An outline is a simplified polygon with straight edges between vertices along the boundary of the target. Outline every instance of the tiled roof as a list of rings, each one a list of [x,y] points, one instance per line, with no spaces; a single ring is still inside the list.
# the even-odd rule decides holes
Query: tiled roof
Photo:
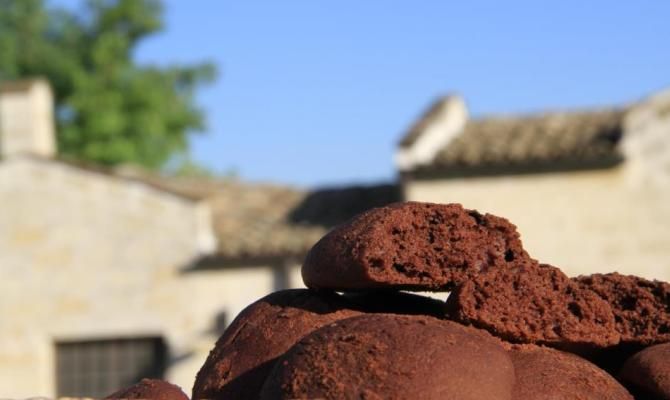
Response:
[[[353,186],[334,188],[326,188],[310,191],[304,198],[300,205],[292,210],[289,219],[295,223],[307,223],[330,227],[343,222],[362,212],[374,207],[378,207],[402,200],[400,186],[396,184],[379,184],[366,186]]]
[[[468,121],[463,130],[438,151],[430,164],[414,168],[413,172],[443,173],[457,175],[475,175],[509,171],[530,172],[567,166],[571,168],[589,168],[594,166],[616,164],[622,157],[618,145],[622,136],[622,127],[626,109],[605,109],[601,110],[546,113],[531,115],[492,117],[479,118]],[[431,123],[444,100],[440,100],[410,130],[401,142],[400,147],[411,146],[424,129]]]
[[[399,200],[399,190],[388,189],[392,185],[319,190],[309,192],[281,186],[232,182],[218,189],[208,200],[214,213],[214,226],[219,242],[219,255],[232,258],[257,257],[271,257],[285,255],[291,255],[301,257],[334,225],[350,218],[357,213],[376,206]]]
[[[298,207],[305,198],[307,193],[294,189],[276,186],[232,183],[222,188],[209,198],[214,215],[214,226],[219,242],[218,252],[220,256],[235,258],[254,257],[271,257],[281,255],[302,255],[326,232],[326,227],[305,223],[292,223],[289,218],[291,211]]]
[[[611,156],[618,152],[617,145],[621,137],[623,111],[604,111],[576,113],[558,113],[518,118],[485,118],[468,122],[462,133],[453,140],[437,154],[434,163],[439,166],[467,166],[551,163],[569,160],[581,160],[588,161]]]
[[[367,209],[400,200],[400,189],[395,185],[356,186],[308,191],[280,185],[245,183],[231,179],[217,179],[166,177],[147,173],[131,167],[117,170],[120,175],[142,180],[154,186],[190,197],[199,197],[210,205],[213,215],[213,224],[218,243],[216,258],[239,259],[254,259],[290,256],[300,257],[335,224],[342,222]]]

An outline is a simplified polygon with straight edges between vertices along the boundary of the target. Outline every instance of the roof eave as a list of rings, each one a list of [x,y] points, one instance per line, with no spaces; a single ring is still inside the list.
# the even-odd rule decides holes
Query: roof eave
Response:
[[[514,164],[486,164],[474,166],[454,165],[431,165],[404,172],[402,178],[410,180],[464,179],[471,178],[496,177],[515,175],[526,175],[567,172],[588,171],[615,168],[624,162],[624,156],[618,153],[591,159],[568,159],[556,160],[549,162],[543,161]]]

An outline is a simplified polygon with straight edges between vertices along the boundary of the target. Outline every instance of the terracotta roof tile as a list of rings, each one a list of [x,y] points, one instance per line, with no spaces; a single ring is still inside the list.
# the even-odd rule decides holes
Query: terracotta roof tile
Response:
[[[208,198],[213,211],[214,227],[219,242],[218,255],[233,258],[256,257],[270,257],[280,255],[302,255],[325,233],[326,227],[304,223],[294,223],[289,220],[289,213],[301,204],[307,193],[295,189],[268,185],[256,185],[231,183]]]
[[[257,257],[271,257],[281,255],[290,255],[302,257],[327,231],[331,227],[350,218],[357,213],[382,204],[398,201],[400,191],[393,185],[387,185],[306,191],[280,186],[233,183],[218,191],[208,199],[214,213],[214,227],[219,240],[219,255],[232,258]]]
[[[470,120],[461,133],[439,150],[431,164],[415,168],[413,172],[438,171],[481,171],[499,168],[527,166],[531,169],[541,166],[560,165],[565,162],[574,165],[595,165],[604,160],[611,161],[622,157],[618,145],[622,135],[622,125],[626,109],[606,109],[590,111],[545,113],[541,114],[503,117],[487,117]],[[430,123],[430,111],[401,142],[411,144],[416,139],[418,126],[423,128]]]
[[[442,166],[468,166],[536,162],[558,162],[564,159],[578,159],[597,158],[610,155],[618,151],[617,145],[621,137],[623,112],[615,110],[592,112],[557,113],[517,118],[486,118],[470,121],[466,126],[463,132],[439,152],[435,159],[435,164]]]

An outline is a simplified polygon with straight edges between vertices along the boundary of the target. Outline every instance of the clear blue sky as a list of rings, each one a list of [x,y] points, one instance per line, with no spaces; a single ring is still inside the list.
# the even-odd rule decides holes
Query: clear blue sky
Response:
[[[670,1],[624,1],[484,1],[302,0],[232,1],[210,0],[168,0],[166,6],[166,31],[144,42],[137,50],[138,61],[163,64],[210,60],[219,65],[220,77],[216,83],[200,93],[198,100],[208,115],[208,131],[190,142],[195,159],[217,170],[236,169],[241,178],[306,186],[390,180],[396,176],[392,158],[395,145],[410,124],[436,96],[454,91],[464,94],[473,115],[617,104],[633,100],[670,85]],[[77,4],[78,0],[61,0],[54,3]]]

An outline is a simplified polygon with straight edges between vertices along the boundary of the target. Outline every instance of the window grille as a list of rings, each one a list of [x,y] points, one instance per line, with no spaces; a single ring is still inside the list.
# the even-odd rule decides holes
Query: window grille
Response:
[[[140,338],[122,338],[103,340],[92,340],[56,342],[56,371],[57,397],[92,397],[101,398],[123,387],[128,386],[144,378],[162,378],[165,370],[167,354],[166,347],[163,339],[159,337],[144,337]]]

